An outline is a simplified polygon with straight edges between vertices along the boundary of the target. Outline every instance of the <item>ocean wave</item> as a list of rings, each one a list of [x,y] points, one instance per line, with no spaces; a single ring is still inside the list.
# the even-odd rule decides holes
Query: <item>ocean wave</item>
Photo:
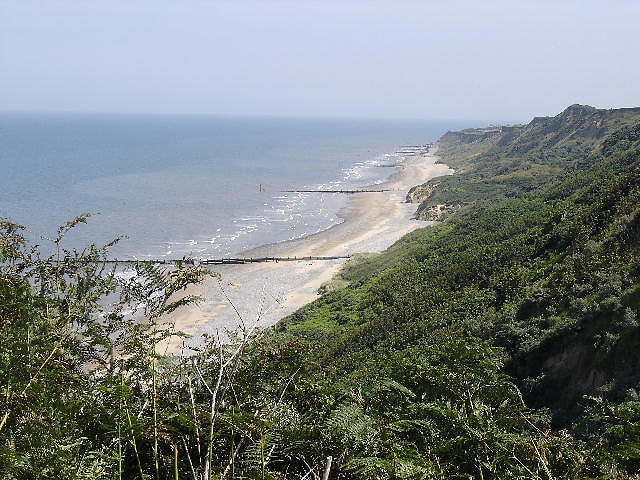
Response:
[[[245,213],[228,218],[224,224],[215,229],[213,234],[203,234],[201,237],[164,243],[163,256],[192,256],[199,258],[227,256],[261,245],[288,240],[296,240],[308,235],[317,233],[343,221],[337,214],[347,200],[348,196],[332,193],[286,192],[288,193],[275,193],[268,197],[260,200],[260,213]],[[377,168],[382,165],[388,165],[392,158],[394,163],[399,163],[403,157],[394,152],[381,154],[373,158],[355,162],[347,168],[340,169],[336,178],[317,183],[298,186],[297,188],[316,191],[363,188],[368,185],[380,185],[393,173],[393,169]]]

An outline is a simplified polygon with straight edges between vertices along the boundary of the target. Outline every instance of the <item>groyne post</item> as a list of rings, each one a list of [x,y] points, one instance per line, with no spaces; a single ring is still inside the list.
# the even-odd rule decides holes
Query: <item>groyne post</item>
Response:
[[[322,477],[322,480],[328,480],[331,468],[332,462],[332,456],[327,456],[326,459]]]

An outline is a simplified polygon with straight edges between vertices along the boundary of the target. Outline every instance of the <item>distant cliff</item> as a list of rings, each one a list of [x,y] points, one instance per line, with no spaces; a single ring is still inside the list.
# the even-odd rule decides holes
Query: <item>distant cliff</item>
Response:
[[[456,170],[457,176],[435,178],[424,184],[414,187],[407,196],[407,202],[420,204],[415,217],[425,220],[439,220],[446,217],[446,213],[465,205],[477,205],[488,200],[511,197],[523,191],[535,191],[572,169],[594,148],[607,133],[634,123],[640,115],[640,108],[602,110],[582,105],[572,105],[554,117],[536,117],[528,125],[476,128],[446,133],[438,141],[439,152],[444,162]]]

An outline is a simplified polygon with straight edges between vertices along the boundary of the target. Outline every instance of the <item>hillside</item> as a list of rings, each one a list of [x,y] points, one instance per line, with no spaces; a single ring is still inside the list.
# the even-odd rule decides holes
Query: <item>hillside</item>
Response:
[[[444,159],[458,169],[457,175],[435,179],[421,187],[436,186],[422,200],[419,211],[446,198],[466,205],[441,225],[411,233],[379,256],[346,267],[340,277],[352,283],[347,290],[336,292],[282,323],[297,330],[320,309],[333,306],[327,319],[350,312],[349,327],[365,328],[367,317],[391,316],[390,330],[401,329],[400,325],[437,321],[436,326],[455,326],[504,348],[509,354],[508,371],[520,379],[535,406],[564,407],[557,412],[560,416],[582,396],[608,384],[611,395],[639,386],[631,372],[639,366],[638,330],[634,328],[637,307],[639,222],[640,124],[640,109],[602,110],[574,105],[555,117],[534,119],[528,126],[446,133],[439,142]],[[363,309],[333,307],[346,303],[337,297],[356,298]]]
[[[640,109],[601,110],[575,105],[553,118],[537,118],[525,126],[469,130],[447,133],[438,141],[443,161],[457,169],[457,175],[435,179],[411,192],[414,201],[421,201],[419,213],[439,203],[458,207],[442,224],[417,231],[400,240],[386,252],[346,266],[340,280],[351,282],[348,288],[335,291],[281,323],[280,330],[317,339],[322,330],[320,363],[340,377],[385,363],[394,355],[421,355],[425,344],[441,341],[442,336],[482,339],[505,354],[503,372],[510,375],[523,395],[528,407],[550,411],[555,427],[574,428],[577,433],[594,413],[588,409],[601,402],[632,402],[637,416],[640,385],[640,331],[637,318],[640,298],[638,247],[640,240]]]
[[[633,108],[613,110],[599,110],[589,106],[572,105],[555,117],[535,117],[528,125],[518,126],[479,128],[447,133],[439,141],[439,154],[445,163],[457,171],[456,176],[434,179],[426,184],[415,187],[409,194],[410,202],[421,203],[417,216],[426,219],[430,207],[440,204],[456,207],[463,205],[476,205],[485,201],[513,197],[525,192],[534,190],[576,167],[602,140],[606,134],[634,124],[640,114],[640,108]],[[437,184],[438,188],[434,190],[432,186]]]

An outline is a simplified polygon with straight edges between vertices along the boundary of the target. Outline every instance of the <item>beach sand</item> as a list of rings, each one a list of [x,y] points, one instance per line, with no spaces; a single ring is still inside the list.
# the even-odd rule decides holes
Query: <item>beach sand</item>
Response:
[[[229,331],[250,327],[257,323],[262,328],[272,325],[282,318],[318,297],[317,288],[332,278],[346,260],[273,262],[236,265],[215,265],[214,270],[220,274],[220,280],[211,278],[187,292],[203,297],[204,301],[196,306],[184,307],[173,314],[169,321],[174,323],[176,329],[192,336],[186,344],[197,344],[202,334]],[[432,223],[413,219],[417,205],[405,203],[405,198],[409,189],[432,178],[453,173],[445,164],[435,163],[439,160],[433,147],[428,153],[408,157],[387,182],[375,186],[375,189],[390,189],[385,192],[351,194],[346,205],[338,214],[344,221],[324,231],[300,239],[262,247],[245,253],[244,257],[273,256],[283,257],[344,256],[360,252],[381,252],[410,231]],[[182,340],[167,345],[167,351],[172,352],[182,347]]]

